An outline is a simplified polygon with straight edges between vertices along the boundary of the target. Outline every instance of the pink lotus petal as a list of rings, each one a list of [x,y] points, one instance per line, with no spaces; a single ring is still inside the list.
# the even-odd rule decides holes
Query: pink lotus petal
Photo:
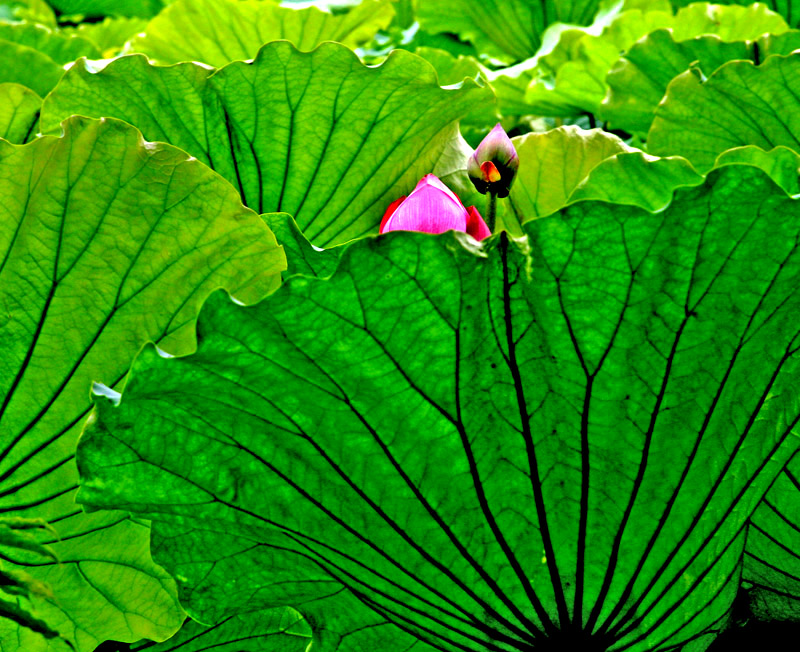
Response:
[[[404,195],[399,198],[393,201],[388,207],[385,212],[380,225],[379,232],[383,234],[385,225],[391,216],[395,211],[405,200],[408,197]]]
[[[437,177],[431,173],[424,176],[417,185],[412,193],[425,186],[436,188],[444,192],[456,202],[460,205],[463,205],[459,197],[451,190]]]
[[[480,241],[490,236],[491,232],[479,212],[474,206],[470,206],[467,210],[468,212],[468,216],[466,232],[478,241]]]
[[[381,233],[396,230],[407,230],[431,233],[440,233],[450,230],[466,231],[467,225],[468,213],[455,194],[433,175],[429,174],[422,178],[412,193],[397,207],[384,224]]]

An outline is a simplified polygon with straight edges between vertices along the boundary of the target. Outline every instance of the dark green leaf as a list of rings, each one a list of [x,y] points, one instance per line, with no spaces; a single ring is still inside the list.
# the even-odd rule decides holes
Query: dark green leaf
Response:
[[[69,16],[82,15],[92,17],[115,16],[128,16],[149,17],[158,13],[163,7],[165,3],[161,0],[103,0],[48,0],[49,4],[61,14]]]
[[[800,454],[796,454],[773,485],[753,516],[749,526],[744,560],[743,579],[749,586],[750,607],[756,616],[764,620],[785,620],[800,621]]]
[[[528,650],[609,649],[649,652],[708,638],[724,623],[736,592],[747,518],[798,446],[800,314],[800,207],[758,170],[737,165],[714,173],[703,186],[678,192],[671,206],[658,214],[591,201],[526,225],[528,239],[510,243],[504,234],[480,246],[466,236],[395,233],[352,243],[328,280],[296,276],[258,307],[238,308],[221,293],[211,296],[199,317],[197,354],[166,360],[150,346],[137,358],[121,404],[98,398],[98,418],[78,447],[82,481],[79,500],[93,508],[123,508],[153,519],[157,559],[177,574],[188,610],[212,623],[247,610],[289,604],[306,615],[318,637],[353,631],[382,631],[382,650]],[[363,649],[345,642],[319,649]]]

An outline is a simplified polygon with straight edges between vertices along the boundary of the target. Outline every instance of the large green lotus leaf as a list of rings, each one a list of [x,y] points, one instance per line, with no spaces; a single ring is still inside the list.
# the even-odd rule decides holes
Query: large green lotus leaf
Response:
[[[759,505],[749,524],[742,579],[751,585],[749,589],[750,607],[755,615],[764,620],[800,620],[800,454],[796,454]]]
[[[766,151],[782,145],[800,153],[800,100],[795,89],[800,82],[800,53],[786,56],[774,55],[756,67],[751,61],[733,61],[726,63],[707,78],[694,69],[682,73],[669,84],[665,97],[659,105],[648,136],[648,150],[657,155],[678,155],[687,157],[702,174],[711,168],[719,155],[728,149],[752,144]]]
[[[543,32],[552,23],[570,23],[578,25],[587,25],[591,23],[601,4],[600,0],[544,0],[540,3],[527,0],[417,0],[417,17],[423,28],[434,33],[442,32],[458,34],[463,40],[472,42],[482,51],[508,61],[520,61],[534,56],[541,46]]]
[[[30,23],[20,23],[16,24],[0,22],[0,39],[17,43],[34,49],[46,55],[58,64],[70,63],[83,56],[90,58],[97,58],[101,55],[95,45],[90,41],[80,36],[74,35],[67,35],[44,26]]]
[[[283,211],[292,214],[309,239],[319,246],[328,246],[376,231],[386,207],[400,195],[408,194],[423,175],[432,171],[444,175],[443,162],[458,143],[457,121],[482,102],[492,102],[491,91],[468,81],[458,89],[441,89],[432,66],[412,53],[396,51],[379,67],[365,67],[348,48],[328,42],[309,54],[297,51],[290,43],[278,42],[263,47],[253,64],[235,62],[213,74],[196,63],[165,67],[150,66],[142,56],[121,57],[96,74],[79,65],[68,71],[62,84],[44,103],[41,128],[45,133],[69,115],[114,116],[137,126],[148,140],[168,142],[182,148],[219,172],[240,190],[244,203],[260,213]]]
[[[558,44],[551,53],[541,58],[536,69],[536,73],[526,94],[526,100],[535,114],[569,116],[584,112],[601,113],[600,106],[609,87],[605,77],[618,61],[621,52],[625,52],[644,36],[660,28],[670,28],[674,41],[682,41],[705,34],[713,34],[724,42],[755,39],[765,33],[780,34],[788,30],[788,26],[782,18],[762,4],[747,6],[723,6],[706,3],[696,3],[680,10],[673,16],[670,11],[634,9],[621,13],[600,31],[568,30],[562,33]],[[715,53],[716,61],[724,62],[734,55],[728,48],[722,53]],[[671,71],[675,65],[674,56],[664,68]],[[670,79],[687,68],[688,65],[673,73]]]
[[[198,321],[198,353],[168,360],[150,346],[139,354],[122,397],[98,398],[97,420],[82,435],[78,453],[82,479],[78,500],[91,508],[122,508],[152,519],[155,557],[177,574],[188,612],[210,622],[256,607],[293,606],[309,618],[315,632],[359,631],[381,619],[394,624],[395,643],[376,648],[320,644],[319,650],[656,650],[679,646],[724,623],[737,588],[747,518],[798,446],[800,314],[800,207],[758,170],[739,165],[716,172],[700,187],[678,192],[672,206],[659,213],[589,201],[526,225],[528,238],[510,242],[505,233],[479,246],[466,235],[398,233],[356,241],[347,248],[334,275],[326,279],[295,276],[255,308],[236,307],[222,292],[209,298]],[[336,625],[314,601],[336,604],[337,595],[348,608]]]
[[[160,12],[165,3],[161,0],[103,0],[48,0],[49,4],[61,14],[70,15],[83,15],[91,17],[114,16],[127,16],[150,17]]]
[[[0,87],[0,137],[10,142],[17,144],[26,142],[34,136],[42,104],[42,100],[35,92],[24,86],[12,83],[2,83]]]
[[[59,562],[0,547],[5,566],[23,569],[52,588],[53,597],[37,612],[80,650],[91,651],[103,639],[135,641],[144,637],[162,640],[174,632],[183,620],[172,578],[150,559],[149,526],[122,513],[86,514],[73,503],[78,478],[74,458],[75,442],[90,408],[89,391],[94,379],[118,387],[140,346],[149,340],[176,354],[194,349],[194,319],[202,301],[212,290],[225,286],[243,301],[256,301],[277,284],[286,259],[262,219],[241,205],[236,191],[223,179],[176,147],[144,142],[138,130],[120,121],[75,117],[64,123],[63,137],[45,136],[21,147],[0,141],[0,288],[2,359],[0,363],[0,514],[44,518],[59,534],[46,536]],[[28,641],[20,642],[17,631],[3,627],[0,648],[30,652],[41,649]]]
[[[218,652],[305,652],[310,642],[311,631],[306,622],[298,612],[289,608],[279,608],[263,611],[258,611],[229,617],[216,625],[210,627],[188,620],[177,634],[165,642],[154,645],[150,642],[146,642],[132,645],[129,652],[204,652],[211,650]]]
[[[727,61],[748,59],[757,63],[772,54],[787,54],[800,47],[800,31],[793,30],[777,36],[767,35],[755,41],[723,42],[716,36],[702,36],[680,42],[676,41],[672,32],[667,30],[657,30],[635,44],[615,65],[607,77],[609,92],[600,109],[601,116],[610,122],[611,126],[645,137],[652,123],[656,109],[672,79],[692,67],[696,67],[709,75]]]
[[[233,61],[253,58],[265,43],[282,39],[290,41],[300,50],[310,51],[325,41],[337,41],[349,47],[355,47],[371,39],[377,31],[388,26],[394,15],[391,0],[366,0],[343,15],[334,15],[312,7],[296,10],[263,0],[177,0],[148,24],[143,34],[131,40],[131,51],[143,53],[162,63],[172,63],[184,61],[198,61],[220,67]]]
[[[24,85],[42,97],[46,95],[54,88],[64,73],[63,68],[47,55],[31,47],[10,41],[0,39],[0,83],[14,83]]]

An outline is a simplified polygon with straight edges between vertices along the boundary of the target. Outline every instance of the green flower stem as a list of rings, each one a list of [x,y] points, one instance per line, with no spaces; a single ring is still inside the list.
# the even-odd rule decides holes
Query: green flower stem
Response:
[[[496,193],[489,192],[489,198],[487,220],[487,225],[491,233],[494,234],[495,230],[496,219],[497,201],[497,197]]]

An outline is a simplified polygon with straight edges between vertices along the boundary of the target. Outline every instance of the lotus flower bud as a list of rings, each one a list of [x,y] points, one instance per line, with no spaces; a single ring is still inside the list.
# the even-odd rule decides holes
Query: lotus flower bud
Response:
[[[390,204],[385,213],[380,226],[380,233],[398,230],[417,231],[436,234],[451,230],[455,230],[468,233],[478,241],[490,236],[491,232],[475,207],[465,208],[459,198],[433,174],[428,174],[422,178],[410,195],[401,197]]]
[[[482,141],[468,160],[467,170],[472,183],[480,193],[484,194],[488,192],[502,198],[507,197],[519,166],[519,161],[517,153],[511,141],[499,122]]]

